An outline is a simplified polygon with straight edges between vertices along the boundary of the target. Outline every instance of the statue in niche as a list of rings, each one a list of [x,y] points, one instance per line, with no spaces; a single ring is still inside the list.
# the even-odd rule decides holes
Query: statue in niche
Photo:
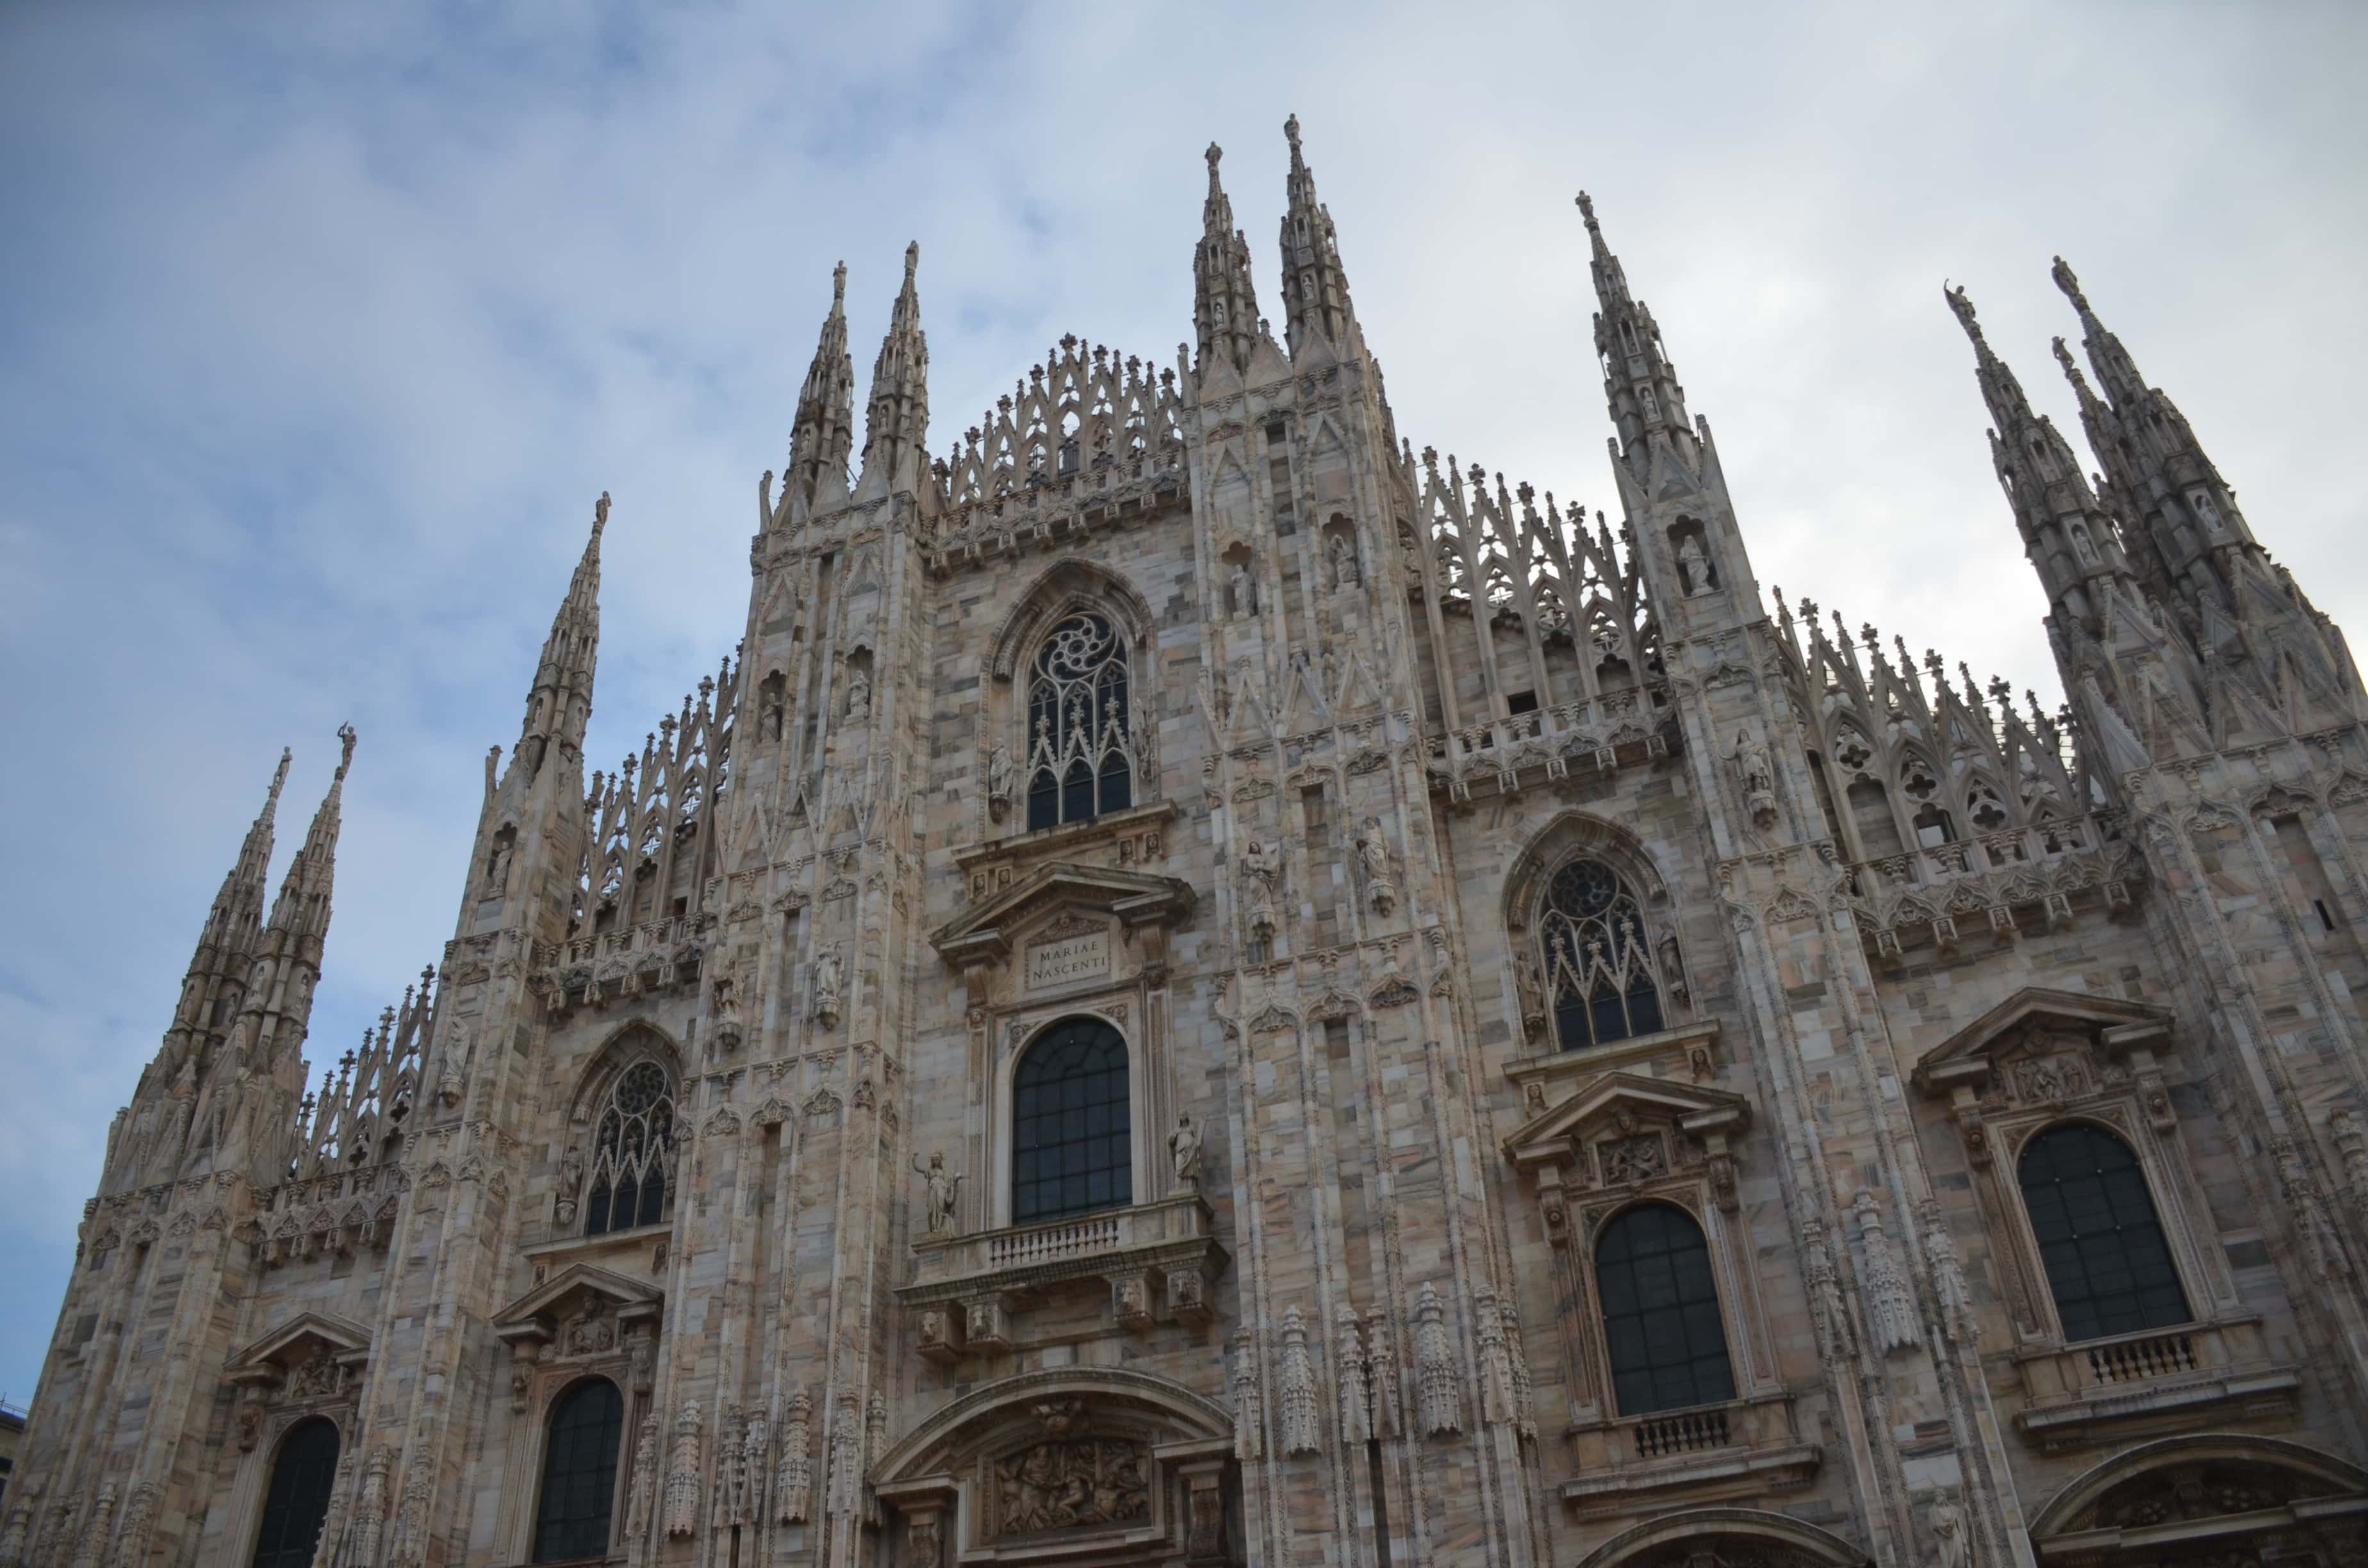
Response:
[[[1011,766],[1008,746],[999,742],[992,746],[988,756],[986,771],[986,789],[990,813],[994,820],[1001,821],[1008,810],[1010,799]]]
[[[506,892],[514,848],[512,841],[504,836],[497,836],[488,860],[484,881],[484,892],[489,896],[498,896]]]
[[[768,680],[763,697],[760,716],[760,731],[766,740],[779,742],[783,734],[785,717],[785,706],[781,691]]]
[[[1964,1512],[1952,1498],[1942,1495],[1933,1500],[1929,1512],[1929,1527],[1934,1540],[1937,1568],[1970,1568],[1970,1551]]]
[[[1254,909],[1269,907],[1274,900],[1281,869],[1279,852],[1262,841],[1253,838],[1247,842],[1242,853],[1241,876],[1247,900]]]
[[[1525,940],[1515,948],[1513,959],[1515,982],[1520,1014],[1526,1032],[1533,1032],[1546,1016],[1545,994],[1536,959]]]
[[[1202,1137],[1188,1114],[1179,1114],[1178,1129],[1170,1134],[1167,1142],[1173,1165],[1174,1177],[1178,1186],[1198,1190],[1202,1153]]]
[[[1231,568],[1229,580],[1233,604],[1233,613],[1237,619],[1255,616],[1258,611],[1256,581],[1247,562],[1236,562]]]
[[[955,1212],[962,1176],[947,1172],[942,1150],[932,1150],[926,1167],[916,1155],[912,1168],[925,1182],[928,1233],[932,1235],[951,1234],[956,1231]]]
[[[1328,569],[1333,589],[1338,591],[1357,587],[1362,585],[1354,543],[1346,533],[1334,533],[1326,545]]]
[[[823,949],[814,960],[813,987],[814,1013],[827,1028],[835,1025],[839,1016],[841,994],[841,964],[837,947]]]
[[[556,1216],[557,1223],[563,1227],[572,1226],[575,1220],[585,1173],[585,1159],[580,1147],[570,1145],[560,1162]]]
[[[845,716],[849,725],[868,722],[871,715],[871,684],[860,667],[850,667]]]
[[[1748,796],[1773,795],[1772,766],[1767,748],[1747,731],[1738,733],[1735,758],[1738,776]]]
[[[1715,589],[1716,585],[1707,555],[1699,535],[1689,533],[1682,540],[1677,551],[1686,597],[1704,597]]]
[[[1394,907],[1396,896],[1393,865],[1378,817],[1367,815],[1355,837],[1354,844],[1367,876],[1369,900],[1377,914],[1387,915]]]
[[[2068,532],[2076,555],[2083,563],[2095,564],[2098,559],[2096,549],[2089,531],[2082,522],[2076,520],[2069,525]]]

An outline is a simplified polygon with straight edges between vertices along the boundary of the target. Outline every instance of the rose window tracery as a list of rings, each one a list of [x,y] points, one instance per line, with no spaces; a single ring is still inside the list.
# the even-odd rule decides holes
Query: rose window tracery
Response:
[[[1613,869],[1600,860],[1580,858],[1565,862],[1547,883],[1541,923],[1546,987],[1561,1049],[1575,1050],[1656,1031],[1664,1027],[1660,989],[1639,903],[1632,891]]]
[[[663,1219],[673,1141],[674,1105],[670,1077],[658,1062],[647,1060],[635,1063],[618,1077],[599,1119],[586,1211],[585,1234],[596,1235],[656,1222]]]
[[[1090,819],[1131,805],[1136,755],[1130,725],[1127,653],[1122,641],[1107,618],[1078,612],[1057,624],[1042,642],[1032,662],[1030,685],[1028,826],[1030,831]]]

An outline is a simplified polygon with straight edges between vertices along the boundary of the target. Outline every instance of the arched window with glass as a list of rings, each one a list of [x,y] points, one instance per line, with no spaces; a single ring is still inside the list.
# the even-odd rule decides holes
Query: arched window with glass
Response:
[[[2017,1162],[2020,1186],[2066,1343],[2176,1326],[2194,1321],[2143,1169],[2128,1143],[2094,1124],[2075,1122],[2052,1126],[2030,1139]]]
[[[1106,616],[1082,611],[1061,619],[1046,635],[1031,661],[1029,685],[1027,824],[1029,832],[1087,820],[1131,806],[1136,754],[1130,723],[1128,653],[1121,637]]]
[[[1605,1225],[1595,1248],[1598,1295],[1617,1412],[1630,1416],[1733,1400],[1735,1386],[1709,1249],[1700,1225],[1685,1210],[1668,1203],[1646,1203],[1626,1210]]]
[[[624,1408],[617,1385],[604,1378],[588,1378],[569,1387],[553,1404],[549,1420],[532,1554],[535,1564],[604,1558],[609,1553]]]
[[[252,1568],[311,1568],[330,1503],[341,1444],[338,1429],[330,1419],[316,1416],[298,1423],[282,1438],[273,1460]]]
[[[1133,1201],[1129,1062],[1125,1041],[1115,1028],[1099,1019],[1078,1018],[1057,1023],[1030,1046],[1015,1070],[1012,1093],[1011,1221],[1015,1224],[1127,1205]]]
[[[1580,857],[1565,861],[1547,881],[1540,924],[1545,983],[1558,1042],[1562,1050],[1577,1050],[1659,1030],[1665,1027],[1661,994],[1639,902],[1625,879],[1601,859]]]
[[[674,1140],[673,1085],[668,1073],[658,1062],[645,1059],[628,1067],[617,1077],[599,1110],[586,1205],[585,1234],[597,1235],[658,1222],[664,1218]]]

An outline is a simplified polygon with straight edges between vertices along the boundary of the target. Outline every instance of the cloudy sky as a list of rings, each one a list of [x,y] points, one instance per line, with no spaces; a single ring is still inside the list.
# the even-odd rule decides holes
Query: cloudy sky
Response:
[[[2368,627],[2368,580],[2341,542],[2363,511],[2357,419],[2367,347],[2362,11],[2340,6],[1442,6],[939,7],[568,5],[7,6],[0,24],[0,696],[25,752],[0,786],[17,845],[0,915],[0,1396],[29,1398],[110,1116],[154,1048],[202,915],[284,744],[298,753],[279,839],[283,862],[327,778],[341,720],[359,727],[313,1060],[342,1051],[450,934],[487,744],[514,738],[530,665],[599,491],[613,492],[594,763],[618,756],[730,649],[743,620],[757,473],[779,466],[835,260],[846,258],[858,373],[867,371],[908,238],[918,238],[939,451],[1066,331],[1166,363],[1187,335],[1205,145],[1213,138],[1271,310],[1287,113],[1295,110],[1404,432],[1561,495],[1611,506],[1577,189],[1584,185],[1668,339],[1695,408],[1714,422],[1759,576],[2022,685],[2050,686],[2035,590],[1988,468],[1968,349],[1940,298],[1943,278],[1965,283],[2035,397],[2072,423],[2046,343],[2074,324],[2046,270],[2056,251],[2220,460],[2261,537],[2339,619]]]

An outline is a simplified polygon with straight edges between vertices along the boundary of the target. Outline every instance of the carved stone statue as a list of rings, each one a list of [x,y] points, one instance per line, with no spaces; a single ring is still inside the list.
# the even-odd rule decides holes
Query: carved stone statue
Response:
[[[1766,747],[1748,732],[1739,733],[1734,756],[1738,776],[1748,796],[1772,795],[1773,786],[1772,764]]]
[[[835,1026],[840,1014],[841,994],[841,963],[837,947],[824,949],[814,960],[813,996],[814,1015],[827,1027]]]
[[[560,1163],[556,1215],[557,1223],[564,1228],[575,1223],[585,1175],[585,1158],[580,1147],[570,1145],[563,1155]]]
[[[1376,913],[1386,916],[1393,909],[1397,894],[1394,869],[1379,819],[1369,814],[1364,820],[1353,842],[1366,874],[1368,899]]]
[[[1258,839],[1249,839],[1242,850],[1241,875],[1246,900],[1254,909],[1270,906],[1274,901],[1281,867],[1280,857],[1276,848]]]
[[[991,817],[999,822],[1008,810],[1011,793],[1011,766],[1009,754],[1006,745],[999,742],[992,746],[988,757],[986,774],[986,790]]]
[[[1254,616],[1258,611],[1256,581],[1247,562],[1235,562],[1230,570],[1229,582],[1232,593],[1233,613],[1237,619]]]
[[[871,684],[860,667],[849,671],[845,718],[849,724],[859,724],[868,722],[871,715]]]
[[[1188,1114],[1179,1114],[1178,1128],[1169,1135],[1168,1142],[1175,1179],[1178,1186],[1198,1189],[1202,1153],[1202,1137]]]
[[[483,892],[488,896],[497,896],[506,892],[514,848],[512,842],[497,835],[488,861]]]
[[[956,1229],[955,1212],[962,1176],[947,1172],[942,1150],[933,1150],[925,1167],[916,1155],[912,1167],[925,1181],[928,1232],[930,1235],[953,1234]]]
[[[1970,1568],[1970,1552],[1965,1517],[1961,1507],[1946,1495],[1935,1498],[1929,1510],[1929,1528],[1935,1542],[1935,1558],[1938,1568]]]
[[[1699,537],[1690,533],[1680,541],[1677,554],[1684,586],[1684,597],[1703,597],[1713,591],[1715,586],[1707,555]]]
[[[1360,586],[1361,580],[1354,544],[1346,534],[1335,533],[1327,543],[1327,563],[1332,588],[1337,591]]]

